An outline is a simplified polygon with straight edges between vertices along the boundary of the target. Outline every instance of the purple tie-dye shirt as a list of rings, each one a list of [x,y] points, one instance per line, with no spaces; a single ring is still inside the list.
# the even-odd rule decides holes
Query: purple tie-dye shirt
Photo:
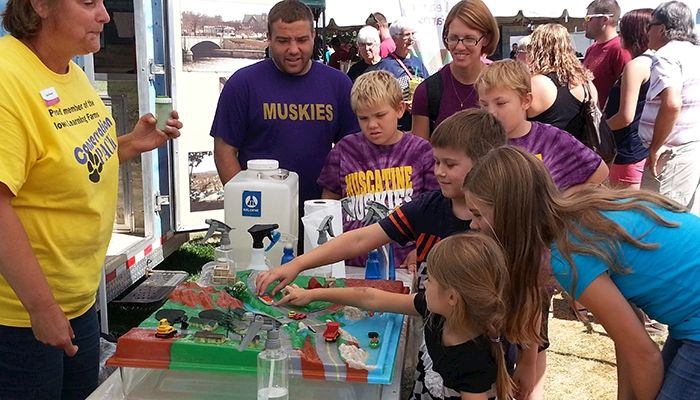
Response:
[[[544,162],[558,188],[563,191],[570,187],[584,183],[590,178],[600,165],[602,159],[593,151],[584,145],[567,132],[553,126],[533,121],[530,132],[520,138],[508,138],[508,144],[522,147]]]
[[[404,133],[400,141],[392,145],[374,145],[360,132],[345,137],[332,149],[327,158],[317,182],[321,187],[346,198],[348,207],[343,212],[343,228],[345,232],[362,226],[361,222],[368,210],[367,203],[373,200],[392,210],[411,200],[421,193],[439,189],[433,170],[434,164],[431,146],[426,140],[409,133]],[[409,251],[414,248],[412,244],[405,246],[394,245],[396,266],[401,263]],[[364,266],[365,257],[358,257],[347,261],[348,265]]]

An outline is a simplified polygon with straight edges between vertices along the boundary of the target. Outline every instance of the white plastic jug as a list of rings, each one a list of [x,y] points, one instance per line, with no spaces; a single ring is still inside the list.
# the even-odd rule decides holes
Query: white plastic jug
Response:
[[[233,228],[230,235],[233,252],[233,257],[239,269],[248,269],[253,241],[247,230],[255,224],[279,224],[279,232],[297,236],[298,228],[298,204],[299,200],[298,177],[297,173],[278,168],[280,163],[276,160],[248,160],[247,170],[241,171],[225,185],[224,194],[225,223]],[[266,254],[271,266],[278,266],[283,252],[284,243],[279,243]]]

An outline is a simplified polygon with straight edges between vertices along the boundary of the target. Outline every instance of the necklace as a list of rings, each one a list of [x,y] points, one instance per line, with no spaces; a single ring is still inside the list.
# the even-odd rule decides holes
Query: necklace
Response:
[[[463,101],[461,97],[460,97],[455,84],[455,80],[454,76],[451,76],[451,81],[454,93],[460,103],[460,110],[464,110],[464,104],[471,100],[473,100],[475,93],[472,86],[472,89],[465,99]]]

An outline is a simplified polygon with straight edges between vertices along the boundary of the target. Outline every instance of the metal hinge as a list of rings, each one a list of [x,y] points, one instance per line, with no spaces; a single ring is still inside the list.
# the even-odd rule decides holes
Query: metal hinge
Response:
[[[170,204],[170,199],[169,195],[163,195],[157,194],[155,197],[155,209],[156,211],[160,211],[162,206],[169,206]]]
[[[153,60],[149,60],[149,80],[154,82],[156,74],[157,75],[164,75],[165,73],[164,65],[162,64],[155,64]]]

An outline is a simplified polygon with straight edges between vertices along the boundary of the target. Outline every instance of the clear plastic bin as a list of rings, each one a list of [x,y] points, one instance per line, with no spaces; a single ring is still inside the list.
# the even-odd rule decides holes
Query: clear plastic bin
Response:
[[[148,369],[121,367],[121,373],[123,394],[125,399],[143,399],[192,400],[209,399],[213,400],[224,399],[256,399],[257,383],[255,375],[236,375],[186,371]],[[367,400],[382,398],[383,385],[347,382],[334,382],[294,378],[290,378],[290,399],[319,400],[337,399],[342,400],[354,400],[358,399]]]

